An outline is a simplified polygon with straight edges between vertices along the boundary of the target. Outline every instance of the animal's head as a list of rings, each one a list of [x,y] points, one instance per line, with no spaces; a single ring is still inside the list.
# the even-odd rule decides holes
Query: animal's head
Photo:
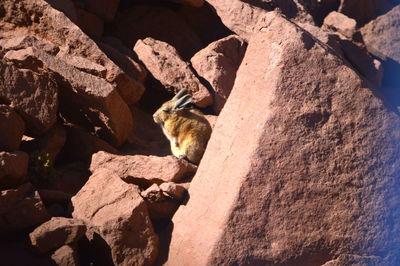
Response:
[[[170,100],[166,102],[153,114],[153,118],[156,123],[159,124],[163,124],[168,120],[175,120],[178,115],[185,110],[190,109],[192,106],[192,99],[191,95],[187,94],[187,90],[183,89],[178,93]]]

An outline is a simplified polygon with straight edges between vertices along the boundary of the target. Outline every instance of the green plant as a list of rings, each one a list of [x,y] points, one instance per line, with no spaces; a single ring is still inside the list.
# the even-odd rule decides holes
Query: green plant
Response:
[[[35,185],[44,185],[49,182],[52,177],[54,176],[54,172],[53,163],[49,153],[45,153],[40,151],[36,151],[31,154],[30,158],[29,167],[30,176],[29,178],[31,183]]]

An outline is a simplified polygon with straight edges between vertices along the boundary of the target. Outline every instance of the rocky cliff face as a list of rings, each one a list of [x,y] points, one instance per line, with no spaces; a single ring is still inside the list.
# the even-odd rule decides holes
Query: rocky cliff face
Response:
[[[0,246],[3,265],[335,265],[396,265],[400,263],[400,229],[397,225],[400,215],[400,85],[397,73],[400,65],[399,36],[399,5],[394,1],[319,1],[185,0],[163,1],[114,0],[104,1],[2,0],[0,4]],[[160,105],[182,89],[187,89],[193,97],[194,108],[200,109],[214,128],[200,165],[172,156],[169,142],[151,116]]]

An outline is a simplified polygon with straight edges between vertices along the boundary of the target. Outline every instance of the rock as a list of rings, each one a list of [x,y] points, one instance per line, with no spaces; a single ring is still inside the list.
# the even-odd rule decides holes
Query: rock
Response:
[[[118,8],[119,2],[119,0],[88,0],[86,1],[85,1],[88,11],[93,13],[97,15],[106,21],[109,22],[113,20]]]
[[[74,127],[66,127],[67,133],[67,140],[65,145],[61,152],[60,156],[63,162],[75,162],[80,161],[85,162],[89,162],[93,154],[99,151],[106,151],[110,153],[115,153],[118,151],[106,142],[99,138],[81,129]]]
[[[1,98],[8,103],[10,103],[14,110],[22,117],[25,122],[27,131],[28,134],[39,135],[43,133],[55,123],[57,118],[58,98],[58,93],[57,86],[54,80],[54,76],[47,72],[40,72],[40,73],[27,69],[19,69],[10,64],[6,64],[4,60],[0,60],[0,98]],[[30,62],[31,64],[30,58],[25,59]],[[37,64],[35,67],[39,67]]]
[[[182,159],[179,159],[172,155],[163,157],[139,155],[115,155],[104,152],[98,152],[92,156],[92,159],[90,167],[90,171],[94,173],[100,169],[107,169],[113,172],[123,180],[129,183],[131,183],[148,186],[152,184],[160,184],[163,182],[176,182],[195,173],[197,168],[196,166]]]
[[[76,219],[84,221],[88,229],[86,236],[95,248],[100,256],[112,253],[112,263],[116,265],[150,265],[156,260],[158,249],[158,238],[154,231],[148,215],[146,205],[140,195],[140,192],[137,186],[125,183],[117,175],[110,171],[106,170],[101,170],[94,173],[89,180],[76,196],[72,197],[72,202],[74,209],[72,216]]]
[[[155,78],[160,81],[162,85],[166,87],[171,92],[176,93],[183,89],[187,89],[192,95],[195,104],[200,107],[205,107],[212,104],[212,97],[205,86],[202,85],[189,66],[189,64],[183,61],[177,53],[174,47],[173,47],[167,43],[150,38],[146,38],[146,39],[138,41],[133,48],[139,58]]]
[[[322,266],[340,266],[345,265],[362,266],[366,265],[371,266],[375,266],[384,265],[383,261],[380,257],[376,256],[363,256],[347,254],[343,254],[337,257],[337,259],[331,260],[323,264]]]
[[[75,219],[60,217],[54,217],[48,221],[44,223],[38,227],[32,232],[29,235],[32,244],[39,253],[45,253],[49,251],[54,250],[64,245],[72,244],[77,242],[81,238],[85,235],[86,229],[85,224],[81,221]]]
[[[22,139],[23,134],[25,130],[25,124],[21,117],[10,107],[6,105],[0,105],[0,132],[2,132],[0,136],[0,150],[9,151],[13,151],[18,150]]]
[[[340,0],[340,4],[338,10],[338,12],[342,13],[346,15],[351,18],[355,19],[359,25],[363,25],[367,23],[372,19],[378,15],[386,13],[392,6],[390,2],[386,0],[366,0],[362,2],[362,5],[360,5],[360,2],[353,0]]]
[[[369,52],[378,57],[384,60],[389,58],[395,61],[400,64],[400,47],[397,45],[400,41],[400,5],[399,5],[386,14],[377,18],[360,29],[361,33],[366,46]]]
[[[56,265],[71,265],[78,266],[80,265],[78,255],[77,249],[75,247],[68,245],[64,245],[55,251],[51,256],[52,259]]]
[[[7,188],[13,188],[17,187],[25,182],[27,178],[27,174],[29,157],[27,153],[19,151],[9,153],[7,152],[0,152],[0,190]]]
[[[352,39],[356,31],[356,24],[357,24],[356,20],[352,19],[341,13],[334,11],[333,11],[326,17],[325,18],[323,24],[323,28],[336,32],[348,39]]]
[[[194,55],[191,60],[192,65],[198,75],[205,79],[210,84],[212,89],[214,92],[214,101],[212,107],[217,114],[221,111],[229,95],[234,83],[236,76],[236,72],[240,64],[245,52],[246,44],[240,37],[233,35],[227,37],[212,43]]]
[[[187,24],[184,19],[175,12],[167,7],[147,5],[142,5],[138,4],[127,10],[118,13],[113,23],[106,30],[107,35],[115,36],[121,40],[131,50],[137,41],[148,37],[168,43],[176,49],[181,57],[185,60],[189,60],[195,53],[203,47],[203,44],[199,38]]]
[[[126,139],[130,130],[132,129],[132,116],[127,106],[113,87],[103,79],[82,72],[62,61],[32,47],[15,51],[9,51],[5,56],[8,60],[23,63],[25,58],[34,58],[42,63],[49,69],[58,74],[57,81],[60,87],[60,94],[63,101],[60,107],[61,111],[66,118],[69,118],[69,112],[70,106],[75,106],[79,108],[73,110],[83,112],[92,125],[99,127],[99,134],[113,144],[117,146],[122,144]]]
[[[76,12],[78,17],[78,25],[82,30],[84,32],[88,35],[93,38],[98,38],[102,36],[103,35],[104,27],[104,22],[98,17],[94,14],[91,13],[81,8],[76,8]]]
[[[87,169],[87,165],[83,163],[72,163],[68,164],[64,164],[62,167],[57,167],[56,174],[51,180],[49,186],[50,189],[61,191],[70,195],[74,195],[81,189],[88,179],[90,175],[90,171]]]
[[[167,182],[165,183],[161,183],[159,187],[161,191],[165,194],[165,193],[169,196],[178,201],[182,201],[186,195],[187,190],[186,189],[184,186],[171,182]]]
[[[59,153],[63,147],[66,141],[66,131],[64,127],[59,124],[56,124],[51,128],[43,135],[34,139],[23,140],[21,146],[21,150],[29,153],[38,152],[42,154],[49,154],[49,157],[52,163],[54,163]]]
[[[181,206],[172,218],[173,228],[167,265],[216,265],[220,264],[239,265],[320,265],[342,254],[359,254],[391,258],[385,265],[392,265],[399,261],[399,228],[391,224],[398,219],[400,212],[398,203],[400,152],[400,119],[358,75],[327,47],[316,41],[308,33],[272,11],[265,20],[262,30],[251,38],[243,61],[238,71],[234,87],[224,108],[219,117],[201,164],[189,188],[190,197],[186,205]]]
[[[0,234],[14,232],[20,230],[29,228],[33,226],[36,226],[48,220],[48,215],[44,205],[41,200],[39,194],[33,190],[31,184],[27,183],[16,189],[0,191]]]
[[[55,0],[47,0],[46,2],[54,8],[64,13],[72,22],[76,23],[78,22],[78,18],[77,11],[75,7],[73,2],[70,0],[61,1]]]
[[[106,68],[99,64],[93,62],[82,57],[78,56],[74,56],[63,54],[65,55],[59,57],[68,64],[81,71],[92,75],[97,76],[104,78],[105,78],[107,72]]]
[[[173,200],[172,198],[165,194],[163,192],[157,184],[153,184],[153,185],[146,189],[145,191],[141,192],[141,195],[144,199],[148,207],[150,217],[153,222],[157,223],[162,221],[166,221],[170,220],[178,208],[179,204],[178,202]]]
[[[48,189],[38,189],[38,192],[42,200],[46,205],[50,205],[54,203],[64,203],[70,201],[70,200],[72,196],[71,194],[61,191]]]
[[[218,116],[214,115],[205,115],[205,117],[208,121],[210,124],[213,129],[215,125],[218,118]]]
[[[76,25],[69,20],[64,14],[50,6],[45,0],[23,0],[16,3],[10,0],[6,0],[1,2],[0,6],[4,8],[5,12],[3,21],[20,28],[24,26],[22,35],[34,35],[39,39],[47,41],[60,48],[60,55],[66,54],[72,56],[84,57],[93,62],[104,66],[107,70],[106,79],[114,89],[119,91],[123,95],[135,95],[136,102],[139,100],[144,91],[136,82],[103,53],[93,40],[88,36]],[[16,30],[12,29],[4,34],[8,38],[15,35]],[[19,16],[15,16],[11,10],[21,10]],[[92,0],[100,7],[103,4]],[[40,17],[40,24],[38,22]]]
[[[184,5],[188,5],[198,8],[203,6],[205,1],[203,0],[171,0],[173,1]]]

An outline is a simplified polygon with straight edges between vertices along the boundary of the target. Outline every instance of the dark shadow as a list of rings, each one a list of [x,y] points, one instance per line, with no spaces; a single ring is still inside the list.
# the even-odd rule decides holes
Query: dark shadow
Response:
[[[156,266],[160,266],[164,264],[168,259],[169,251],[171,240],[173,230],[174,226],[173,222],[171,220],[163,229],[158,232],[157,232],[159,236],[159,252],[157,260],[155,263]]]
[[[93,236],[93,240],[89,241],[85,235],[78,243],[79,255],[79,259],[82,266],[90,266],[94,265],[99,266],[110,266],[114,265],[112,261],[112,257],[111,250],[107,243],[101,236],[94,232]]]

